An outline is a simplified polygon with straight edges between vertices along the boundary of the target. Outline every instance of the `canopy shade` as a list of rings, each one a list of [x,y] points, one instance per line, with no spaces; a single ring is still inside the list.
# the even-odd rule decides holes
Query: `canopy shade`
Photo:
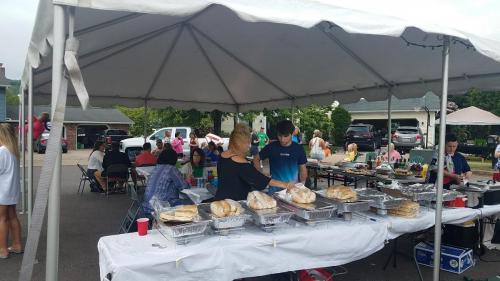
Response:
[[[500,117],[499,117],[492,113],[473,106],[471,106],[466,108],[458,110],[454,112],[447,115],[446,122],[447,125],[500,125]],[[436,123],[439,124],[440,120],[436,120]]]
[[[345,103],[357,101],[362,97],[368,100],[386,100],[389,92],[400,98],[423,96],[427,91],[440,92],[442,34],[456,36],[452,42],[449,93],[462,93],[473,87],[481,89],[498,89],[500,72],[500,25],[493,11],[500,3],[492,2],[481,6],[481,18],[469,12],[473,7],[469,1],[447,1],[439,4],[440,11],[428,8],[431,2],[423,1],[412,4],[389,1],[377,1],[377,6],[361,1],[315,1],[297,0],[291,1],[237,0],[217,1],[195,0],[186,1],[168,0],[81,1],[69,0],[56,0],[55,3],[76,6],[75,35],[80,41],[79,62],[92,106],[112,106],[118,104],[129,106],[143,106],[146,99],[151,107],[173,106],[177,108],[207,110],[217,109],[230,112],[305,105],[313,103],[328,104],[335,100]],[[52,3],[47,0],[41,0],[23,78],[23,86],[26,85],[29,67],[35,67],[33,85],[38,104],[50,100],[51,80]],[[79,103],[72,89],[68,92],[68,104]]]

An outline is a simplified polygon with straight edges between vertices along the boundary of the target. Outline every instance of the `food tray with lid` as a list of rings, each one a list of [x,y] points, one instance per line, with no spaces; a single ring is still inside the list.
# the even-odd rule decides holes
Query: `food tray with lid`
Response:
[[[347,213],[359,211],[365,211],[369,210],[371,201],[369,200],[358,200],[354,202],[344,202],[326,197],[326,190],[322,190],[314,191],[319,195],[316,200],[326,202],[334,205],[337,209],[337,213],[341,214],[343,213]]]
[[[274,197],[278,200],[278,205],[294,213],[294,215],[299,217],[305,220],[316,220],[314,221],[322,220],[326,220],[331,218],[333,213],[336,211],[336,206],[331,203],[324,201],[316,201],[310,204],[298,204],[294,202],[287,196],[282,196],[282,193],[275,193]]]
[[[210,203],[204,203],[199,205],[199,209],[202,215],[203,216],[211,221],[211,224],[214,229],[219,230],[235,228],[242,228],[244,225],[251,217],[243,207],[243,212],[239,215],[229,216],[220,218],[215,216],[211,213],[210,207]],[[245,201],[238,201],[242,206],[247,204]]]
[[[252,217],[254,221],[257,225],[270,225],[285,224],[289,221],[293,214],[294,213],[286,209],[279,205],[276,207],[271,209],[255,210],[245,204],[243,206],[246,210]]]

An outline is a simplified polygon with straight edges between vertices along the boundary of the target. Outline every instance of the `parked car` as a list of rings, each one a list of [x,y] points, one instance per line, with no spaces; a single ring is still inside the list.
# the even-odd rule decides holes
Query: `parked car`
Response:
[[[107,146],[111,145],[112,142],[119,142],[123,140],[131,137],[126,131],[118,129],[109,129],[104,131],[104,133],[99,139],[103,141]]]
[[[407,150],[413,149],[418,146],[423,146],[424,142],[423,139],[423,135],[419,127],[405,126],[399,126],[396,130],[392,137],[392,141],[394,144],[396,149]]]
[[[183,153],[188,155],[190,153],[189,142],[189,136],[193,129],[189,127],[166,127],[157,130],[146,138],[151,145],[153,150],[156,148],[156,139],[163,139],[166,131],[169,130],[171,133],[172,139],[178,131],[184,140]],[[125,139],[120,142],[120,150],[128,155],[131,160],[135,158],[135,156],[139,150],[141,150],[144,143],[144,137],[137,137],[135,138],[131,138]],[[224,150],[227,150],[229,142],[229,138],[222,138],[223,145],[222,146]],[[198,138],[200,146],[203,142],[208,142],[207,138]]]
[[[41,154],[45,153],[48,139],[49,137],[49,133],[43,133],[40,138],[40,141],[35,145],[34,150]],[[61,141],[62,151],[63,153],[67,153],[68,151],[68,143],[66,139],[62,138]]]
[[[347,149],[347,145],[351,143],[356,143],[359,149],[366,148],[370,150],[374,150],[380,147],[381,143],[381,138],[379,133],[375,129],[373,125],[367,124],[351,124],[348,128],[345,135],[345,149]]]

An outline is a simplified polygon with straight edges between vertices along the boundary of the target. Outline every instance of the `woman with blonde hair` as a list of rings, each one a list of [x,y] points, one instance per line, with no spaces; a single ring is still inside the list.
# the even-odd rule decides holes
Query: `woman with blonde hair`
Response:
[[[217,169],[219,184],[215,198],[215,200],[229,199],[238,200],[245,200],[249,192],[253,190],[264,190],[268,185],[272,186],[276,186],[288,189],[293,188],[294,183],[275,180],[261,173],[251,164],[247,161],[245,157],[249,151],[251,135],[250,128],[246,125],[241,123],[236,125],[230,136],[228,149],[221,154],[217,165]]]
[[[20,154],[14,129],[8,124],[0,124],[0,259],[7,259],[10,253],[22,253],[21,234],[21,226],[17,217],[16,206],[19,200],[20,196],[19,160]],[[9,232],[12,240],[11,246],[8,246]]]
[[[324,150],[326,147],[325,142],[322,138],[322,135],[320,131],[320,130],[315,129],[313,133],[313,137],[310,141],[309,143],[310,153],[310,157],[314,159],[321,160],[323,160],[325,156]]]

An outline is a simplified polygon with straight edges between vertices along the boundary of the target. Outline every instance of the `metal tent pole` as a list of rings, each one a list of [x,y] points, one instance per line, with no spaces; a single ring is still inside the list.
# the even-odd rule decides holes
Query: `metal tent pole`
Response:
[[[33,82],[33,71],[31,67],[28,74],[29,75],[28,80],[29,78],[28,87],[28,112],[27,117],[28,121],[27,140],[28,159],[27,164],[28,162],[27,187],[27,202],[28,224],[28,230],[31,223],[33,200],[33,132],[32,134],[33,126],[33,86],[32,88]]]
[[[388,139],[387,146],[388,160],[390,164],[390,145],[392,141],[392,133],[391,135],[392,129],[392,94],[389,90],[388,99],[388,126],[387,141]]]
[[[436,211],[435,218],[434,252],[433,281],[439,281],[441,248],[441,239],[442,207],[443,182],[444,170],[445,137],[446,131],[446,118],[447,106],[448,84],[449,54],[450,50],[449,46],[450,42],[449,36],[444,36],[443,50],[442,55],[442,91],[441,102],[440,133],[438,157],[438,166],[437,189]]]
[[[21,108],[20,115],[21,124],[20,128],[21,150],[20,158],[21,174],[21,208],[20,213],[24,214],[26,211],[26,175],[25,162],[26,153],[25,155],[26,145],[26,141],[25,120],[25,94],[23,89],[20,89]]]
[[[145,99],[144,102],[144,124],[143,129],[144,139],[144,143],[146,143],[147,139],[147,132],[148,114],[148,110],[147,99]]]
[[[58,262],[59,244],[60,200],[61,178],[61,150],[58,148],[56,160],[54,166],[53,176],[50,187],[49,195],[47,231],[46,274],[46,280],[54,281],[58,279]],[[65,39],[65,7],[58,5],[54,5],[54,16],[53,31],[54,41],[53,45],[52,78],[52,101],[51,116],[54,116],[56,109],[56,105],[59,98],[61,84],[63,77],[63,62]]]

